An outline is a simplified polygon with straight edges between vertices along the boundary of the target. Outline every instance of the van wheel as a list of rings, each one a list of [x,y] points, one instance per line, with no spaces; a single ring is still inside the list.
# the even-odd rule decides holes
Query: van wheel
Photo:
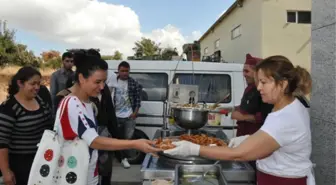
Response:
[[[132,150],[128,153],[130,153],[130,155],[128,159],[128,162],[131,164],[142,164],[143,161],[146,155],[146,153],[141,152],[137,150]],[[135,129],[132,139],[149,139],[147,135],[142,131],[137,129]]]

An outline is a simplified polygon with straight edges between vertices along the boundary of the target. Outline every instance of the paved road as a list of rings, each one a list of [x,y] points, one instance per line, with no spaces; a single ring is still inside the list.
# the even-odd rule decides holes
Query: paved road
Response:
[[[142,179],[140,169],[141,169],[141,165],[132,165],[131,168],[127,169],[124,169],[124,168],[119,162],[115,160],[113,164],[112,181],[112,185],[142,185]]]

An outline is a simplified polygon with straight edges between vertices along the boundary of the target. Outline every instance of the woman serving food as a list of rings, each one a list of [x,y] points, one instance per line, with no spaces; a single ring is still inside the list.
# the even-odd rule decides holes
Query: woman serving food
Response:
[[[258,89],[262,97],[263,102],[275,105],[273,111],[268,115],[263,126],[254,134],[248,137],[239,144],[236,148],[203,146],[187,141],[172,142],[176,147],[163,152],[171,155],[190,156],[199,156],[220,160],[250,161],[257,160],[257,181],[258,185],[315,185],[315,181],[312,173],[312,164],[310,158],[312,147],[311,141],[310,120],[308,110],[299,100],[294,97],[298,94],[308,94],[311,89],[311,78],[309,73],[304,69],[300,67],[294,67],[292,63],[285,57],[281,56],[272,56],[265,59],[260,63],[256,67],[258,78]]]

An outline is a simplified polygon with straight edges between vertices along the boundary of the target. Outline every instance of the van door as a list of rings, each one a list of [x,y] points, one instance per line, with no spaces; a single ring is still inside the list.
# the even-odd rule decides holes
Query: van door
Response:
[[[142,85],[143,88],[141,98],[141,107],[139,111],[138,117],[136,120],[137,128],[143,131],[149,138],[153,138],[154,134],[157,129],[162,127],[163,123],[163,113],[164,103],[167,98],[168,84],[169,74],[168,76],[169,70],[168,72],[164,71],[158,71],[152,72],[137,70],[131,70],[130,76],[135,79],[138,83]]]
[[[199,103],[206,102],[209,106],[219,101],[229,93],[231,94],[227,99],[222,101],[219,105],[223,108],[232,108],[236,105],[233,100],[234,94],[232,86],[233,78],[233,72],[222,72],[194,71],[194,73],[191,71],[177,71],[173,78],[173,83],[176,84],[176,83],[190,85],[199,85]],[[223,115],[221,117],[221,125],[214,128],[217,129],[222,128],[227,136],[231,138],[235,135],[236,123],[231,119],[229,114],[228,116]],[[210,126],[207,127],[211,128]]]

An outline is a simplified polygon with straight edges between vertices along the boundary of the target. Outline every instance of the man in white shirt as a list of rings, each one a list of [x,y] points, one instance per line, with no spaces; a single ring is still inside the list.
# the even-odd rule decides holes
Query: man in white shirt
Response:
[[[132,139],[135,128],[135,120],[137,116],[139,109],[141,105],[141,93],[142,89],[141,85],[137,83],[134,79],[129,76],[130,67],[129,63],[124,61],[119,64],[118,69],[118,75],[113,73],[109,73],[107,82],[106,82],[112,93],[113,100],[115,104],[116,114],[118,121],[118,125],[120,136],[124,139]],[[129,168],[130,165],[127,159],[128,155],[128,151],[123,151],[125,152],[121,152],[121,162],[125,168]]]

